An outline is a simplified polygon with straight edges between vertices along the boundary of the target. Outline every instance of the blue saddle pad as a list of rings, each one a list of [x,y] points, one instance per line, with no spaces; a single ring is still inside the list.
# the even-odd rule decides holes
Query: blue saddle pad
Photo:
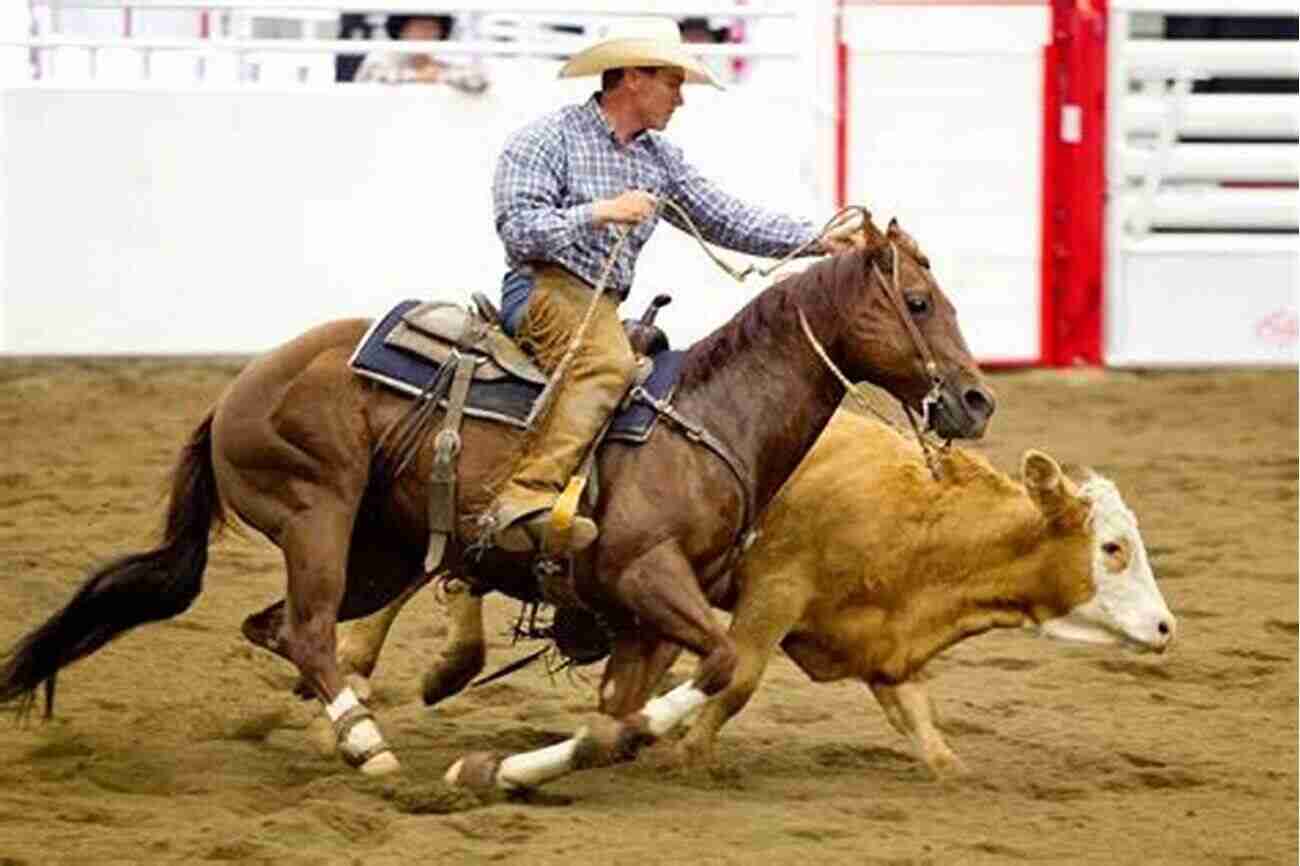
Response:
[[[399,347],[385,345],[384,339],[418,301],[409,300],[400,303],[375,323],[362,339],[350,360],[350,366],[359,375],[382,383],[403,393],[417,397],[433,382],[441,366],[419,355]],[[512,377],[494,381],[474,381],[469,390],[465,414],[522,428],[541,389],[533,383]],[[657,413],[642,401],[636,401],[616,416],[606,439],[635,443],[644,442],[650,434],[658,417]],[[654,355],[654,370],[642,388],[659,402],[668,400],[675,386],[685,354],[679,351],[667,351]]]

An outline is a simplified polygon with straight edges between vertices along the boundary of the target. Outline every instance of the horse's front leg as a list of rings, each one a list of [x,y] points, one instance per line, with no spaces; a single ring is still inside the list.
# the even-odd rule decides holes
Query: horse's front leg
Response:
[[[613,641],[611,655],[604,668],[599,696],[599,709],[603,714],[616,718],[624,717],[645,706],[680,653],[681,648],[655,634],[625,628]]]
[[[926,687],[918,678],[908,680],[894,685],[871,683],[870,688],[883,709],[890,724],[914,743],[922,760],[935,775],[941,778],[965,774],[967,770],[963,762],[950,748],[935,725],[934,705]]]
[[[447,782],[480,789],[513,790],[537,786],[577,770],[631,760],[643,747],[667,733],[731,682],[737,659],[734,643],[718,623],[689,563],[674,541],[669,539],[626,566],[608,588],[625,609],[634,614],[640,626],[696,653],[700,658],[694,679],[649,702],[638,712],[615,719],[598,719],[564,742],[538,750],[502,758],[489,753],[473,753],[454,763],[446,775]],[[648,666],[628,665],[625,671],[644,671]],[[635,684],[624,687],[635,692]]]

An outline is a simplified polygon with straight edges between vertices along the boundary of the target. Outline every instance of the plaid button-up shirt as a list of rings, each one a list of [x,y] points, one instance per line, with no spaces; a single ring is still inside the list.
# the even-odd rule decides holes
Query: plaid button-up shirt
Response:
[[[595,286],[618,237],[613,225],[597,226],[593,220],[593,203],[637,188],[674,201],[688,213],[706,240],[727,248],[756,255],[779,257],[818,235],[814,225],[746,204],[719,189],[685,161],[681,150],[654,131],[643,132],[625,145],[619,143],[594,95],[585,103],[566,107],[543,117],[511,135],[497,164],[493,187],[496,229],[506,248],[507,262],[513,272],[531,261],[558,264]],[[624,299],[630,291],[638,255],[658,224],[657,215],[635,225],[611,271],[606,291]],[[665,208],[661,216],[685,231],[679,216]]]

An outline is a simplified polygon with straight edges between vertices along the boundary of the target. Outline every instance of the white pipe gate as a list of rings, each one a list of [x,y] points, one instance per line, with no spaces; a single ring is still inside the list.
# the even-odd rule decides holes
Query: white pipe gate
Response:
[[[1174,40],[1142,35],[1163,28],[1164,15],[1295,16],[1295,6],[1278,0],[1115,0],[1111,6],[1108,37],[1107,268],[1105,356],[1107,363],[1123,365],[1237,363],[1291,364],[1295,362],[1297,259],[1298,100],[1294,94],[1192,93],[1193,81],[1210,77],[1295,78],[1300,67],[1300,46],[1294,40]]]

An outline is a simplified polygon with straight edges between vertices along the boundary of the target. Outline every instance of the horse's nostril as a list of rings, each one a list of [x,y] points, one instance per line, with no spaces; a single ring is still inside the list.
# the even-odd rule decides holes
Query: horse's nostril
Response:
[[[979,388],[972,387],[966,389],[963,393],[963,401],[968,411],[974,415],[984,417],[991,416],[994,405],[990,396]]]
[[[1169,635],[1171,630],[1168,622],[1161,620],[1158,625],[1158,629],[1159,633],[1163,636]]]

